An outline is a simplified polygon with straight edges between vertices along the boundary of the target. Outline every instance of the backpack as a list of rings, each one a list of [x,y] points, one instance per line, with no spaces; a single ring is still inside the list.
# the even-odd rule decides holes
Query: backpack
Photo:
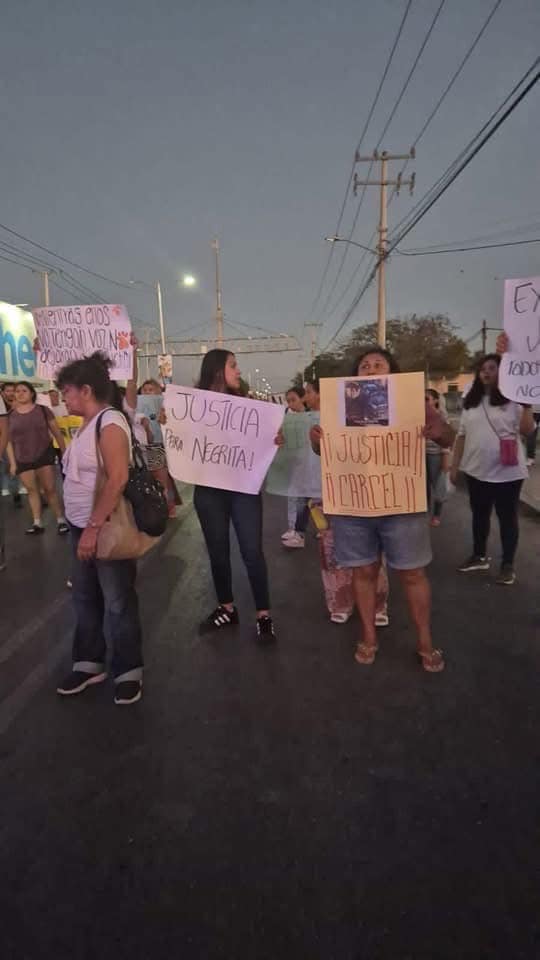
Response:
[[[140,445],[133,433],[129,420],[125,418],[130,430],[133,456],[133,463],[129,468],[128,480],[123,495],[131,505],[135,522],[138,529],[151,537],[160,537],[166,530],[168,518],[168,507],[166,494],[158,480],[153,476],[146,465]],[[106,411],[102,411],[98,418],[96,425],[96,437],[99,442],[102,417]]]

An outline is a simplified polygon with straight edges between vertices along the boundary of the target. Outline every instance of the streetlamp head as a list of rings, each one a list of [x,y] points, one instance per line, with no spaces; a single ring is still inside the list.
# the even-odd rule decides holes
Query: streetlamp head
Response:
[[[190,288],[195,286],[197,282],[196,278],[190,274],[185,274],[182,279],[182,286]]]

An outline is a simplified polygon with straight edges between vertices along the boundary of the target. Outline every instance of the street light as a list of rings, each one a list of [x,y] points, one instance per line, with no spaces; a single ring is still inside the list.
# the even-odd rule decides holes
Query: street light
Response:
[[[190,274],[185,274],[182,279],[182,286],[190,288],[196,286],[197,280],[194,276]]]
[[[337,236],[330,237],[328,236],[324,238],[326,242],[335,243],[343,243],[357,247],[374,255],[378,257],[378,252],[374,249],[359,243],[350,239],[344,238]]]

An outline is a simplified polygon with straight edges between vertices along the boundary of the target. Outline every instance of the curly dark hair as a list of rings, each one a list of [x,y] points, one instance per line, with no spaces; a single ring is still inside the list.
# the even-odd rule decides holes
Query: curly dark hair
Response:
[[[109,357],[98,351],[88,357],[73,361],[62,368],[59,373],[56,380],[56,386],[60,391],[69,386],[74,386],[80,389],[84,386],[89,386],[98,402],[110,401],[111,395],[111,382],[109,373],[112,363]]]

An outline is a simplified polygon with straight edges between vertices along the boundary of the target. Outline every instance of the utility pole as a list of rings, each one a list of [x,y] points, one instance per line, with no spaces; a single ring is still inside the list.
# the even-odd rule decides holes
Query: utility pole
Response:
[[[222,305],[221,282],[220,272],[219,251],[219,242],[217,238],[212,239],[212,246],[215,256],[215,278],[216,300],[216,314],[217,342],[219,347],[223,347],[223,314]]]
[[[44,306],[50,306],[49,278],[49,271],[42,271],[41,275],[43,283],[43,294]]]
[[[385,270],[387,254],[387,238],[388,234],[387,215],[387,186],[394,186],[398,195],[401,187],[409,185],[412,194],[415,182],[414,172],[409,179],[403,180],[400,172],[395,180],[388,178],[388,162],[395,160],[408,160],[416,158],[414,147],[408,154],[398,155],[375,151],[372,157],[361,156],[357,151],[355,162],[380,162],[381,166],[379,180],[360,180],[356,173],[354,179],[354,192],[356,196],[358,186],[380,186],[380,209],[378,230],[379,234],[377,271],[378,275],[377,339],[380,346],[384,347],[386,343],[386,299]]]
[[[487,330],[488,332],[487,320],[483,318],[481,330],[482,346],[482,355],[486,355],[487,343]]]
[[[160,332],[162,351],[164,356],[166,353],[166,347],[165,332],[163,306],[161,285],[158,280],[155,285],[157,304],[157,308]]]

